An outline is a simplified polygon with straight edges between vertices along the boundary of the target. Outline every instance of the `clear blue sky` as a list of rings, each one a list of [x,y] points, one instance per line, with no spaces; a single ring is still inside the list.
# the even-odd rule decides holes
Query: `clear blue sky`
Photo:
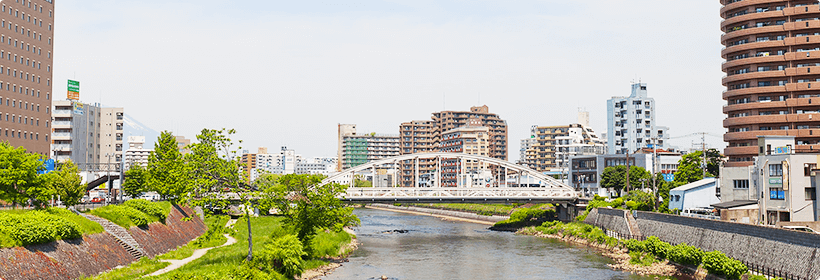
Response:
[[[400,122],[428,118],[431,112],[441,110],[468,110],[470,106],[484,104],[508,122],[511,161],[518,158],[519,140],[528,136],[530,125],[558,125],[574,122],[578,106],[590,111],[593,127],[599,132],[606,131],[606,99],[629,94],[629,82],[638,79],[649,84],[649,95],[657,100],[658,124],[669,126],[672,137],[702,131],[723,135],[720,58],[719,2],[715,0],[671,1],[424,1],[134,1],[56,1],[55,52],[55,91],[59,97],[67,78],[81,80],[81,100],[125,107],[126,113],[156,130],[171,130],[191,138],[202,128],[236,128],[250,151],[261,145],[274,150],[285,144],[306,156],[330,156],[336,153],[336,123],[355,123],[365,132],[396,133]],[[688,148],[696,138],[681,138],[671,143]],[[717,147],[725,146],[720,137],[709,137],[706,142]]]

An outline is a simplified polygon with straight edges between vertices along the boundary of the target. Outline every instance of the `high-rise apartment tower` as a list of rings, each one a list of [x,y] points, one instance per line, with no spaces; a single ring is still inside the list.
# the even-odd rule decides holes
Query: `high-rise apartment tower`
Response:
[[[51,119],[52,79],[54,24],[54,5],[52,0],[28,1],[0,1],[0,67],[0,120],[0,142],[8,142],[13,146],[23,146],[30,152],[45,155],[50,155],[51,133],[50,123]]]
[[[654,98],[648,97],[647,88],[647,84],[643,83],[633,83],[631,87],[631,95],[627,97],[613,97],[607,101],[607,116],[608,128],[607,133],[608,141],[608,154],[621,154],[632,153],[642,148],[654,145],[662,149],[666,145],[664,140],[668,139],[667,128],[656,124],[656,111]]]
[[[733,167],[753,165],[753,157],[758,156],[758,135],[796,136],[796,151],[820,149],[820,80],[820,7],[817,0],[767,1],[751,1],[721,0],[720,14],[724,19],[721,23],[723,49],[720,54],[725,60],[721,68],[726,74],[722,81],[726,88],[721,97],[728,102],[723,111],[728,117],[722,121],[725,129],[724,141],[728,143],[725,153],[729,159],[725,166]]]

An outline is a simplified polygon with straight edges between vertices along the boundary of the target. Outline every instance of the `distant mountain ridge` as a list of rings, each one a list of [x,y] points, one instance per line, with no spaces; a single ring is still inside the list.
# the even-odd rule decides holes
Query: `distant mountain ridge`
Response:
[[[161,133],[141,123],[131,116],[127,114],[124,115],[123,123],[125,124],[124,135],[124,145],[126,150],[128,149],[129,145],[127,141],[129,136],[145,136],[145,143],[143,148],[148,149],[153,149],[155,141],[156,141]]]

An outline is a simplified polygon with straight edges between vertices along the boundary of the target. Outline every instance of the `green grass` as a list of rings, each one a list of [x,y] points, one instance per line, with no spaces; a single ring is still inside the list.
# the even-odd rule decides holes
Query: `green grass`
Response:
[[[195,250],[205,248],[218,246],[224,244],[228,239],[224,237],[223,232],[226,232],[225,225],[231,218],[227,216],[219,216],[211,215],[206,217],[205,224],[208,225],[208,231],[197,239],[191,241],[187,244],[165,254],[156,257],[158,259],[164,260],[167,259],[173,259],[177,260],[186,258],[191,256]]]
[[[505,216],[510,214],[516,207],[516,205],[494,204],[467,204],[452,203],[448,204],[407,204],[413,206],[429,208],[443,209],[447,210],[464,211],[476,213],[482,215],[501,215]]]
[[[67,210],[65,211],[48,209],[49,214],[57,216],[62,217],[76,223],[80,226],[83,235],[99,233],[104,232],[104,229],[99,224]]]
[[[120,280],[135,279],[141,276],[152,273],[166,267],[171,264],[166,262],[161,262],[155,259],[147,258],[142,259],[129,265],[129,266],[114,270],[89,278],[84,277],[80,279],[87,280]]]
[[[317,258],[329,257],[334,256],[343,255],[350,252],[339,252],[342,245],[351,242],[352,236],[346,232],[342,231],[341,232],[321,231],[312,242],[315,253],[312,257]]]
[[[88,213],[108,220],[127,229],[133,226],[141,226],[156,222],[164,222],[163,218],[143,212],[135,208],[124,205],[110,205],[94,209]],[[170,202],[164,201],[159,202],[153,202],[151,203],[162,208],[166,216],[170,214],[170,210],[172,206]]]
[[[63,208],[50,208],[42,210],[26,210],[20,209],[0,211],[3,215],[8,215],[17,219],[26,220],[34,218],[32,215],[37,213],[44,214],[48,217],[58,217],[64,219],[69,224],[77,224],[79,233],[76,237],[83,235],[104,232],[103,228],[98,224]],[[58,235],[51,239],[34,242],[28,242],[21,238],[19,230],[23,227],[30,229],[23,224],[19,224],[7,230],[0,230],[0,248],[16,247],[29,244],[33,244],[63,239],[67,235]],[[37,226],[43,226],[44,229],[53,228],[56,224],[50,224],[53,219],[46,219],[44,220],[37,220],[40,222],[35,222]],[[43,231],[37,231],[43,234],[47,233]],[[59,224],[64,224],[64,221]]]

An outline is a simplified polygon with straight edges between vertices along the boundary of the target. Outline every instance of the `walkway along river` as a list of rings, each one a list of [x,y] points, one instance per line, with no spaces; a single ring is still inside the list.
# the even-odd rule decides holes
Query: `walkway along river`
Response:
[[[489,231],[486,225],[444,220],[440,218],[370,209],[357,209],[353,212],[362,220],[361,226],[355,229],[360,245],[344,265],[322,279],[379,279],[383,275],[391,279],[580,279],[655,279],[612,270],[606,266],[613,261],[591,249],[558,241],[504,232]]]

